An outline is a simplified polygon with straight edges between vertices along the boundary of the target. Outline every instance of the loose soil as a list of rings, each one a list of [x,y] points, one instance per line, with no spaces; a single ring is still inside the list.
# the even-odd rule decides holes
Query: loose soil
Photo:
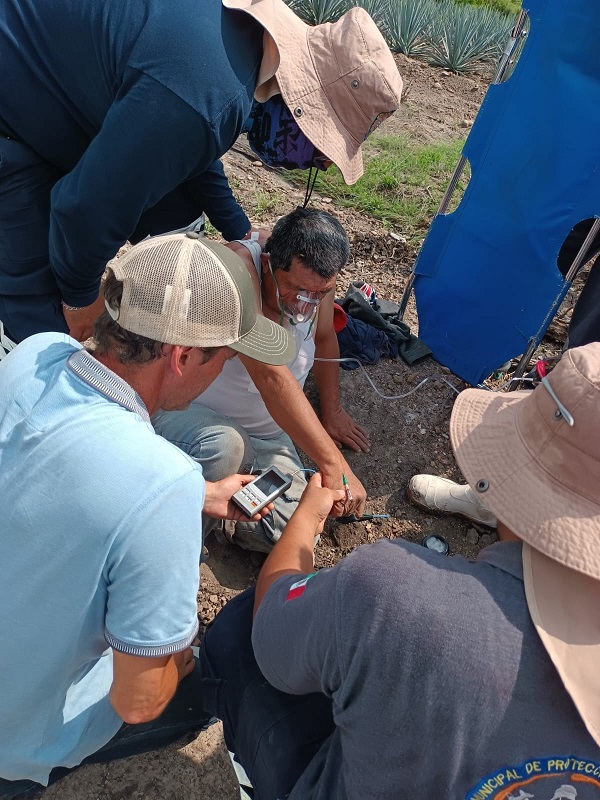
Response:
[[[330,566],[358,546],[386,536],[420,542],[427,533],[438,532],[448,539],[452,553],[473,557],[496,538],[494,532],[459,519],[429,515],[411,505],[406,498],[406,485],[411,476],[422,471],[461,480],[449,444],[448,423],[455,394],[446,384],[433,380],[416,389],[423,378],[441,374],[459,390],[465,387],[461,381],[431,359],[409,369],[402,361],[384,360],[366,370],[382,394],[393,396],[415,391],[404,399],[384,400],[373,391],[361,371],[340,372],[341,395],[344,408],[371,433],[372,451],[368,454],[345,453],[349,463],[368,491],[367,512],[390,514],[390,519],[344,525],[330,521],[316,549],[316,567]],[[201,798],[229,800],[239,797],[218,726],[214,726],[191,743],[122,762],[85,768],[44,793],[45,800],[151,800]],[[399,55],[396,62],[405,84],[404,100],[398,113],[384,124],[383,132],[402,134],[421,143],[465,138],[476,115],[490,79],[490,74],[455,75]],[[347,229],[353,247],[350,262],[338,278],[338,296],[344,295],[349,282],[361,278],[372,284],[380,297],[399,302],[417,252],[404,242],[402,230],[389,230],[368,216],[337,207],[330,200],[313,194],[313,204],[337,216]],[[257,164],[242,138],[223,160],[237,198],[246,210],[265,208],[263,213],[254,212],[252,223],[267,227],[302,202],[304,191],[290,185],[280,174]],[[202,579],[198,602],[201,632],[226,602],[255,581],[264,557],[242,551],[214,534],[207,541],[209,554],[201,568]],[[568,297],[543,351],[551,355],[563,341],[572,297]],[[412,301],[404,319],[416,333],[418,325]],[[310,379],[307,384],[308,397],[316,404],[316,390]]]

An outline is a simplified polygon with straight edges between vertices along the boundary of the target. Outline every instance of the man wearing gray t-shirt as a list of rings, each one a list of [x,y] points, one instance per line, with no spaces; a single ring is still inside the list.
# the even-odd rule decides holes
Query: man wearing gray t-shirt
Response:
[[[456,400],[450,431],[457,460],[467,480],[498,519],[499,543],[484,550],[476,561],[443,556],[403,541],[381,541],[360,548],[333,568],[312,572],[312,542],[336,497],[313,477],[297,510],[262,569],[255,592],[246,592],[224,609],[206,635],[201,662],[209,693],[207,710],[220,716],[244,796],[266,800],[359,800],[505,800],[519,798],[600,798],[600,538],[600,343],[569,351],[536,391],[505,395],[469,389]]]

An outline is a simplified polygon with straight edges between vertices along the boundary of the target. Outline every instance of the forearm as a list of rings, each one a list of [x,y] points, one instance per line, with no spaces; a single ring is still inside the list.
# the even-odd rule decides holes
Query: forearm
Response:
[[[243,238],[251,228],[250,221],[234,196],[220,160],[215,160],[203,173],[183,184],[183,188],[186,194],[199,210],[205,211],[213,226],[222,233],[223,237],[228,240]]]
[[[319,520],[307,509],[300,506],[287,524],[280,538],[264,563],[257,582],[255,597],[254,614],[256,614],[264,596],[270,587],[278,578],[288,574],[300,574],[304,575],[312,572],[314,564],[313,558],[314,538],[318,532]]]
[[[148,669],[142,668],[134,681],[114,680],[110,690],[109,697],[111,703],[116,712],[123,721],[130,724],[138,724],[150,721],[158,717],[164,710],[175,693],[179,681],[178,670],[175,657],[165,657],[164,667],[156,666],[157,659],[138,659],[148,662]]]
[[[312,368],[312,372],[318,386],[321,414],[324,419],[336,414],[340,407],[339,374],[339,363],[335,361],[315,361]],[[334,334],[321,342],[317,342],[316,357],[327,359],[339,359],[340,355],[337,338]]]

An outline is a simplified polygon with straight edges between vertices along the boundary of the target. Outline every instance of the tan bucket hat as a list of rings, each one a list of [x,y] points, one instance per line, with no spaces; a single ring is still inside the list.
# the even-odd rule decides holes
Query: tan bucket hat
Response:
[[[547,378],[551,391],[542,383],[533,391],[498,394],[472,388],[458,396],[451,418],[451,438],[458,465],[475,492],[500,521],[523,540],[524,581],[529,612],[544,645],[591,736],[600,745],[600,342],[568,351]],[[563,418],[553,394],[573,418],[572,426]]]
[[[260,103],[279,92],[305,135],[316,148],[338,166],[347,184],[354,184],[364,174],[361,147],[366,137],[399,107],[403,84],[391,53],[375,23],[366,11],[359,7],[352,8],[336,22],[312,26],[307,25],[281,0],[222,0],[225,7],[243,11],[254,17],[265,29],[263,59],[254,96]]]

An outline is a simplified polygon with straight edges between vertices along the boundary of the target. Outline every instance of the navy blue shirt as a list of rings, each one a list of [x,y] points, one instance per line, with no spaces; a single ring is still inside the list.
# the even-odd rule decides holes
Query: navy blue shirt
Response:
[[[202,192],[223,197],[223,208],[209,209],[212,217],[227,239],[243,235],[251,226],[239,208],[237,219],[227,219],[226,181],[217,159],[232,146],[248,115],[262,55],[262,27],[245,13],[225,9],[218,0],[3,0],[0,15],[0,131],[22,142],[64,174],[52,189],[49,240],[50,263],[54,280],[67,304],[82,306],[94,301],[105,264],[134,231],[142,214],[183,183],[202,204]]]

